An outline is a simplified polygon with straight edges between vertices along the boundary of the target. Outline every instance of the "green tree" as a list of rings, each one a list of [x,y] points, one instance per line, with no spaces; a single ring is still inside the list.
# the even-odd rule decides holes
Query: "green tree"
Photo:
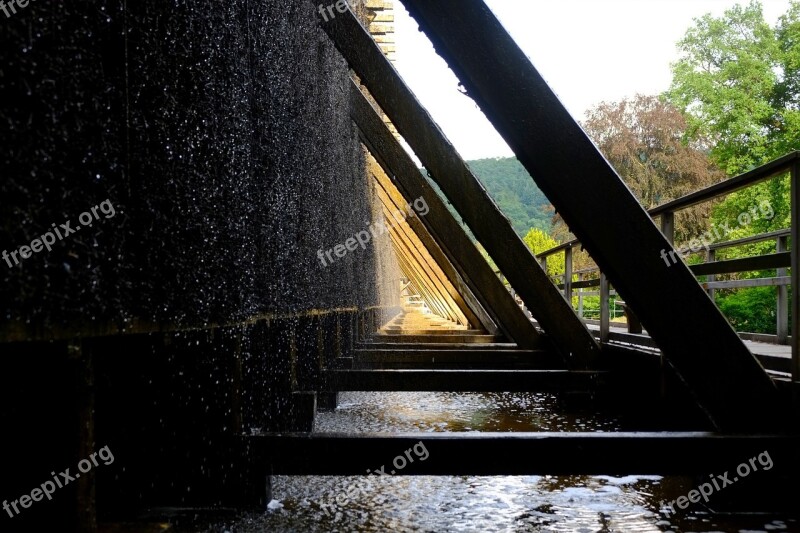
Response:
[[[601,151],[645,208],[649,209],[719,181],[725,177],[711,162],[704,148],[705,139],[685,141],[688,124],[684,115],[673,105],[655,96],[637,95],[633,98],[611,103],[603,102],[587,112],[583,127]],[[685,211],[676,220],[676,238],[689,239],[702,233],[707,222],[710,207],[706,204]]]
[[[730,175],[743,172],[800,148],[800,2],[794,1],[773,28],[764,20],[761,2],[752,1],[746,6],[737,5],[718,17],[706,15],[696,20],[679,43],[681,58],[672,66],[673,81],[666,97],[686,114],[689,124],[687,139],[707,138],[712,159]],[[730,195],[712,208],[711,226],[731,228],[722,240],[730,240],[789,226],[789,179],[785,177],[768,181]],[[717,303],[737,330],[774,333],[775,292],[773,287],[717,291]],[[725,259],[774,252],[774,243],[765,242],[718,251],[717,259]],[[721,276],[717,279],[732,279],[774,276],[774,270]],[[754,216],[764,212],[765,208],[775,216]]]
[[[667,98],[686,114],[689,121],[688,137],[694,139],[710,139],[710,153],[715,162],[729,174],[736,174],[764,163],[800,146],[800,12],[800,3],[794,1],[774,29],[764,19],[761,3],[755,0],[746,6],[737,5],[726,11],[722,17],[714,17],[709,14],[697,19],[678,44],[682,57],[672,65],[673,79]]]
[[[718,297],[717,302],[721,310],[736,330],[742,332],[751,332],[776,334],[776,299],[774,287],[755,287],[734,292],[723,297]]]
[[[558,242],[543,231],[537,228],[531,228],[523,239],[525,243],[534,255],[538,254],[558,246]],[[563,276],[564,272],[563,254],[558,254],[548,258],[547,265],[547,273],[552,277]]]

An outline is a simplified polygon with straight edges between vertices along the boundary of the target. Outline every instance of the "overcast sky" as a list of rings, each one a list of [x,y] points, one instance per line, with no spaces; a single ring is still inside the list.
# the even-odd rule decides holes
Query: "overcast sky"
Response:
[[[671,81],[670,64],[678,58],[676,44],[692,24],[692,19],[710,12],[717,16],[738,2],[731,0],[485,0],[558,95],[575,118],[582,119],[585,111],[602,101],[617,101],[637,93],[658,94],[667,89]],[[470,99],[457,91],[457,81],[402,6],[396,1],[397,69],[466,160],[512,155],[510,150]],[[763,0],[764,12],[769,23],[773,25],[788,8],[789,0]]]

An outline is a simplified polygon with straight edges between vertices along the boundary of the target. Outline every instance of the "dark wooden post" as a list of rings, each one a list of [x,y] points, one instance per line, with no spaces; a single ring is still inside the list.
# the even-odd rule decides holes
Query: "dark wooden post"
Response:
[[[792,358],[791,370],[793,383],[800,381],[800,333],[797,328],[800,323],[800,197],[800,162],[795,161],[792,166],[791,173],[791,275],[792,279],[791,288],[792,292],[791,305],[791,336]]]
[[[340,316],[340,312],[333,312],[320,317],[320,351],[322,355],[321,376],[322,376],[320,384],[324,381],[325,372],[330,369],[337,368],[337,361],[342,355]],[[320,410],[335,410],[338,404],[338,392],[326,392],[322,390],[323,386],[317,389],[317,408]]]
[[[706,262],[711,263],[715,262],[716,258],[716,250],[713,248],[708,248],[706,255]],[[710,298],[714,301],[715,295],[715,289],[710,287],[707,291]],[[706,277],[708,282],[712,282],[716,281],[716,277],[714,274],[710,274]]]
[[[661,214],[661,221],[660,228],[662,233],[666,238],[670,244],[674,245],[674,212],[668,211]]]
[[[564,286],[564,295],[568,303],[572,306],[572,288],[573,254],[572,247],[569,247],[564,250],[565,256],[565,263]]]
[[[788,289],[786,285],[780,285],[776,287],[777,297],[776,324],[777,344],[788,344],[789,330],[789,306]],[[776,252],[780,253],[788,251],[788,237],[777,237]],[[776,273],[777,277],[785,277],[788,273],[786,268],[779,268]]]
[[[600,296],[600,342],[604,343],[608,342],[610,335],[610,323],[609,310],[610,292],[608,279],[605,274],[601,272],[600,277],[600,284],[599,288]]]
[[[94,367],[91,349],[87,341],[78,340],[67,344],[66,349],[74,386],[74,402],[77,409],[75,422],[76,426],[77,444],[74,449],[77,462],[87,458],[95,451],[94,432]],[[90,469],[75,480],[75,523],[77,531],[93,533],[97,530],[96,513],[96,477],[94,469]]]

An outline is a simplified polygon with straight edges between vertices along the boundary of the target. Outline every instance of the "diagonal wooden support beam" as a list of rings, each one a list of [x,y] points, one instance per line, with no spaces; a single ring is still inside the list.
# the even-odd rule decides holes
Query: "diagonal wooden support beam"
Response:
[[[404,239],[396,228],[391,228],[390,235],[393,247],[401,264],[401,268],[417,288],[421,290],[423,298],[434,313],[440,317],[462,325],[468,325],[466,317],[461,313],[456,303],[450,296],[446,288],[435,279],[436,273],[432,271],[431,265],[426,263],[424,258],[420,257],[413,249],[411,243]]]
[[[408,242],[413,254],[423,266],[431,270],[431,281],[442,287],[446,295],[457,307],[467,320],[462,323],[479,327],[483,326],[490,334],[497,334],[497,328],[460,278],[450,262],[441,251],[420,221],[418,215],[406,217],[403,223],[392,228],[404,242]],[[376,181],[376,189],[385,209],[391,212],[405,212],[409,203],[396,188],[375,159],[371,157],[367,168]]]
[[[417,258],[410,256],[410,250],[406,247],[405,243],[399,242],[397,234],[391,234],[390,238],[402,272],[411,280],[412,284],[434,314],[444,319],[458,323],[461,318],[458,313],[454,313],[450,301],[445,301],[445,294],[438,285],[431,282],[430,271],[424,268]]]
[[[351,63],[378,102],[421,159],[423,163],[528,307],[565,357],[570,368],[590,368],[599,355],[599,348],[586,327],[580,320],[494,203],[435,123],[377,48],[355,18],[349,13],[336,18],[341,22],[341,27],[327,26],[329,33]],[[379,141],[379,128],[359,123],[362,130],[369,128],[366,136],[376,145]],[[406,180],[418,170],[390,169],[389,173]],[[353,113],[357,121],[370,116],[368,112],[359,110]],[[364,107],[358,96],[353,94],[353,106]],[[373,155],[384,147],[374,148]],[[420,192],[407,190],[412,195]]]
[[[435,238],[431,235],[427,224],[422,222],[419,216],[411,217],[406,221],[410,229],[417,237],[459,295],[463,299],[466,306],[475,316],[474,326],[482,326],[489,333],[494,335],[503,333],[492,316],[485,308],[481,300],[475,296],[471,285],[462,277],[449,256],[441,247]],[[390,178],[381,164],[370,153],[368,165],[368,170],[376,180],[379,189],[387,195],[398,209],[402,206],[416,201],[421,197],[413,198],[407,198],[398,188],[397,184]],[[424,214],[425,218],[431,210],[428,206],[428,213]],[[514,339],[508,335],[509,340]],[[429,206],[426,201],[425,205]]]
[[[636,314],[718,428],[731,431],[776,428],[779,411],[777,388],[698,283],[685,264],[666,265],[660,251],[673,248],[610,165],[571,116],[535,68],[482,0],[404,0],[406,6],[472,97],[508,143],[568,225]]]
[[[562,352],[572,368],[585,368],[592,366],[599,355],[599,347],[590,333],[558,290],[466,164],[410,90],[350,10],[321,25],[375,99],[421,160],[426,168],[543,328]]]
[[[541,336],[490,267],[459,223],[454,218],[438,195],[426,181],[412,160],[392,134],[374,108],[369,103],[356,85],[351,84],[351,116],[360,130],[363,141],[398,191],[402,194],[407,203],[422,198],[428,207],[428,214],[423,217],[410,220],[412,227],[419,223],[418,234],[427,231],[466,284],[464,293],[471,291],[506,336],[521,347],[534,348],[541,346]]]

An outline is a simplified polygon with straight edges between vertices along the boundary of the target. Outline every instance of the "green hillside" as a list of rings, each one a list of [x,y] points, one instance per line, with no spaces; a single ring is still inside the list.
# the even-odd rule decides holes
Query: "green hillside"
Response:
[[[532,227],[550,234],[552,213],[548,211],[550,203],[536,185],[516,158],[491,158],[466,162],[479,179],[495,202],[510,221],[515,231],[520,237],[524,237]],[[428,177],[429,182],[442,198],[446,198],[436,183]],[[448,207],[458,221],[462,221],[448,201]],[[427,176],[427,172],[422,168],[422,173]]]
[[[532,228],[538,228],[549,234],[551,225],[552,212],[546,211],[550,204],[548,200],[535,184],[528,173],[516,158],[493,158],[471,161],[467,162],[470,167],[502,211],[510,220],[517,234],[523,237]]]

